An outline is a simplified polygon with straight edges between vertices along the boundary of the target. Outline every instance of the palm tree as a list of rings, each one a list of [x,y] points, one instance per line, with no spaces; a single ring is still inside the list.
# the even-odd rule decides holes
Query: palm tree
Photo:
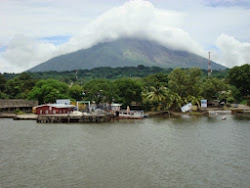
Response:
[[[150,90],[149,92],[145,92],[144,95],[146,99],[155,104],[155,106],[156,110],[159,105],[163,105],[165,100],[166,100],[166,98],[168,90],[166,87],[162,86],[161,86],[157,88],[153,86],[152,86],[148,89]]]
[[[167,110],[169,114],[170,114],[169,110],[174,109],[180,108],[183,102],[180,96],[176,93],[170,90],[169,88],[162,86],[158,88],[152,86],[148,89],[151,91],[147,92],[144,92],[143,96],[144,96],[146,100],[150,101],[151,103],[155,104],[155,108],[156,110],[159,105],[162,105],[163,109],[163,110]]]
[[[198,104],[196,105],[198,105],[198,109],[202,108],[201,107],[200,102],[201,104],[201,99],[204,98],[200,96],[194,97],[196,96],[190,96],[190,95],[185,99],[190,102],[194,105]]]
[[[181,107],[182,101],[183,103],[182,98],[178,95],[179,94],[174,92],[170,90],[169,90],[166,100],[166,102],[168,110],[172,109],[176,109]]]

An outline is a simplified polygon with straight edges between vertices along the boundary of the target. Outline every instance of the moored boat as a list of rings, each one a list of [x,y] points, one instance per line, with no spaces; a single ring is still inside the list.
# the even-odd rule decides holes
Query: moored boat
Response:
[[[128,111],[126,110],[120,110],[118,117],[120,118],[131,119],[142,119],[146,116],[145,115],[143,110],[139,111],[133,110]]]

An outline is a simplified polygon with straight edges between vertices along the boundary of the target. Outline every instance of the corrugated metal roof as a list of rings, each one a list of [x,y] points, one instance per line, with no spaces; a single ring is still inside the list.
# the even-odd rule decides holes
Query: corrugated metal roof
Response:
[[[48,106],[49,107],[62,108],[75,108],[75,106],[73,105],[57,104],[42,104],[44,105],[36,106],[34,107],[36,108]]]

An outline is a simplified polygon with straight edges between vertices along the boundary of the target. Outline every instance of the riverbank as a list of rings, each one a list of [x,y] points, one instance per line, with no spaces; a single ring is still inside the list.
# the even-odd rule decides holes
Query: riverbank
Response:
[[[0,114],[0,118],[13,118],[17,115],[15,113],[1,112]]]
[[[13,118],[15,120],[36,120],[38,116],[35,114],[31,113],[23,114],[19,114],[11,113],[1,112],[0,114],[0,118]]]
[[[226,114],[229,110],[232,114],[245,114],[250,115],[250,107],[246,105],[242,105],[240,104],[236,107],[225,107],[227,106],[221,107],[209,107],[205,109],[193,111],[188,112],[184,113],[180,111],[171,111],[173,110],[167,111],[157,111],[159,112],[151,111],[145,113],[149,115],[149,117],[166,116],[180,116],[184,114],[189,115],[208,115],[212,112],[215,112],[220,111],[221,113],[225,112]]]
[[[221,112],[221,113],[230,111],[233,114],[243,114],[250,115],[250,107],[245,105],[238,105],[236,109],[236,107],[220,107],[222,108],[215,107],[211,107],[198,111],[192,111],[184,113],[183,113],[179,111],[157,111],[159,112],[152,111],[146,112],[147,116],[148,117],[167,116],[182,116],[183,114],[190,115],[197,115],[202,116],[211,114],[215,114],[215,112]],[[29,113],[22,114],[18,114],[11,112],[0,112],[0,118],[12,118],[15,120],[38,120],[38,116],[37,114]]]
[[[12,118],[15,120],[37,120],[38,116],[39,115],[33,114],[21,114],[20,115],[16,115],[16,116]]]

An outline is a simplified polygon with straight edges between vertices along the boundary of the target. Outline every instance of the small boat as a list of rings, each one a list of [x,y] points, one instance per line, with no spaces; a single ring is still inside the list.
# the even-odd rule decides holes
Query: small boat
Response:
[[[132,110],[127,111],[129,110],[121,110],[119,113],[118,117],[120,118],[129,119],[142,119],[146,116],[145,115],[143,110],[140,111]]]
[[[226,120],[226,116],[224,116],[223,115],[222,120]]]

